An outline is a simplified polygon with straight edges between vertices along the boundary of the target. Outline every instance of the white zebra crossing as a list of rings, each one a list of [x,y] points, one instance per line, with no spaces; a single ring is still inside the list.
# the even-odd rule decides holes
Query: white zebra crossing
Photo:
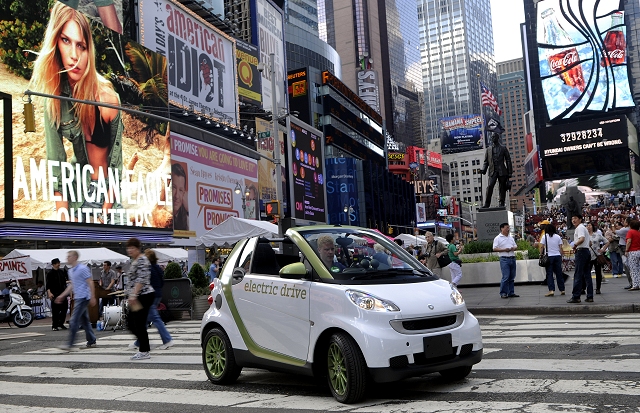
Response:
[[[184,412],[201,411],[207,407],[239,412],[266,409],[367,413],[428,412],[516,412],[541,413],[562,411],[581,412],[603,412],[604,406],[566,402],[566,398],[600,394],[623,397],[640,397],[640,381],[628,379],[638,372],[638,344],[636,327],[640,319],[631,315],[617,315],[609,317],[590,317],[550,318],[531,316],[481,317],[486,356],[465,381],[444,383],[437,374],[408,380],[400,386],[418,396],[409,400],[371,397],[358,405],[342,405],[330,397],[295,394],[315,386],[314,380],[244,368],[239,385],[224,387],[210,385],[202,368],[198,321],[176,322],[168,325],[177,345],[167,350],[152,351],[152,359],[131,364],[128,358],[132,350],[126,348],[132,337],[125,333],[99,337],[99,347],[64,354],[56,353],[57,349],[47,348],[38,351],[38,365],[31,363],[35,352],[0,356],[0,396],[39,395],[52,407],[29,406],[23,400],[15,405],[0,403],[0,411],[39,413],[93,413],[102,412],[127,413],[128,409],[112,410],[109,401],[143,404],[140,412],[153,412],[166,405],[181,405]],[[615,343],[617,351],[606,360],[590,359],[545,359],[509,358],[502,355],[507,349],[526,344],[581,344]],[[259,384],[290,386],[285,392],[267,393],[241,391],[245,387]],[[80,409],[60,408],[70,399],[87,401],[92,408]],[[624,406],[624,411],[609,405],[611,411],[640,412],[638,406]],[[591,380],[583,373],[595,373],[610,375]],[[87,366],[68,368],[65,363],[71,362],[87,363]],[[162,364],[183,364],[183,369],[162,368]],[[514,372],[529,372],[526,376],[513,378]],[[536,394],[535,401],[527,401],[526,394]],[[509,372],[509,378],[499,378],[500,372]],[[36,383],[29,380],[34,377],[44,378]],[[502,394],[508,401],[493,398]],[[446,400],[436,400],[442,395],[449,395]],[[128,385],[113,385],[122,381]],[[555,372],[552,379],[547,372]]]

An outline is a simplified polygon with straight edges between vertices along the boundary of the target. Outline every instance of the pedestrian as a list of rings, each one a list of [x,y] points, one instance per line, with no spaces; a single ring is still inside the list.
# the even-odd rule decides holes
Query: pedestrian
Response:
[[[149,310],[149,313],[147,319],[147,325],[151,322],[155,326],[159,333],[163,344],[155,348],[158,349],[164,350],[171,347],[175,344],[163,321],[162,320],[157,308],[162,299],[162,288],[164,284],[164,274],[162,269],[157,264],[157,258],[155,252],[151,249],[146,249],[145,255],[149,261],[151,273],[150,278],[150,283],[154,290],[154,300]],[[129,348],[139,348],[139,341],[137,340]]]
[[[595,230],[595,225],[590,221],[586,226],[590,236],[589,243],[590,260],[589,269],[589,274],[591,273],[591,269],[595,267],[596,277],[596,294],[601,294],[601,285],[603,280],[602,269],[602,264],[598,263],[598,256],[600,256],[608,249],[609,242],[603,235]],[[599,246],[603,243],[602,247]]]
[[[589,247],[590,237],[587,229],[582,223],[582,214],[577,214],[572,217],[572,223],[575,228],[574,237],[573,249],[575,256],[575,261],[574,280],[572,294],[572,298],[566,302],[571,303],[581,303],[580,295],[585,285],[587,297],[585,302],[593,302],[593,284],[591,276],[589,263],[591,259]]]
[[[455,286],[457,286],[461,279],[463,274],[461,268],[462,262],[458,256],[462,252],[461,247],[453,243],[453,234],[447,234],[445,238],[449,243],[447,247],[449,257],[451,261],[448,267],[450,271],[451,279],[451,283]]]
[[[626,239],[626,254],[631,275],[632,281],[632,287],[627,290],[632,291],[636,291],[640,290],[640,221],[636,220],[630,220],[630,229],[627,234]]]
[[[626,253],[626,240],[628,232],[630,229],[630,223],[631,219],[628,217],[624,217],[622,222],[623,226],[618,226],[615,232],[619,239],[619,243],[622,261],[622,268],[628,280],[628,286],[623,288],[628,290],[628,289],[632,288],[632,280],[630,271],[628,263],[628,257]]]
[[[74,306],[70,321],[68,343],[59,347],[60,349],[69,351],[73,348],[76,335],[81,325],[85,331],[86,341],[86,347],[91,348],[96,346],[96,337],[93,331],[89,317],[88,306],[94,306],[97,304],[95,296],[94,284],[91,272],[88,266],[78,261],[79,256],[78,252],[74,250],[70,250],[67,255],[67,262],[70,267],[68,273],[70,283],[64,291],[56,297],[55,302],[59,304],[73,291]]]
[[[117,275],[111,268],[111,262],[106,259],[103,263],[103,267],[99,281],[99,285],[109,293],[115,291],[115,287],[117,279]],[[110,295],[106,298],[101,298],[100,301],[99,315],[102,316],[104,307],[108,305],[115,305],[115,297]]]
[[[545,224],[545,236],[541,239],[539,244],[540,253],[542,253],[546,247],[549,265],[545,268],[547,283],[549,291],[545,296],[546,297],[554,296],[556,282],[561,295],[565,295],[565,288],[564,279],[562,271],[562,249],[563,241],[561,237],[556,234],[556,227],[552,224]],[[554,282],[554,273],[555,275],[555,283]]]
[[[52,331],[66,330],[67,329],[64,325],[68,308],[68,300],[62,300],[59,304],[55,301],[57,297],[61,295],[65,290],[69,281],[68,275],[66,270],[60,268],[60,261],[57,257],[51,261],[52,269],[48,272],[46,281],[47,285],[47,295],[51,302],[52,318]]]
[[[216,257],[212,262],[209,269],[209,280],[210,282],[214,280],[214,279],[218,277],[220,261],[220,257]]]
[[[613,222],[611,226],[607,230],[605,233],[605,238],[609,241],[608,248],[609,254],[611,261],[612,275],[614,279],[620,277],[623,272],[622,258],[620,252],[620,244],[619,237],[615,234],[615,230],[619,227],[617,222]]]
[[[500,298],[519,297],[514,290],[514,284],[516,273],[515,251],[518,249],[515,241],[510,234],[510,226],[507,222],[500,225],[500,233],[494,238],[493,245],[493,251],[498,252],[500,259],[500,267],[502,275],[500,286]]]
[[[140,346],[138,352],[130,359],[137,360],[149,359],[150,348],[147,327],[147,318],[155,297],[154,290],[150,283],[151,269],[150,263],[146,256],[142,253],[141,242],[136,238],[130,238],[126,244],[127,255],[131,257],[132,260],[128,275],[126,289],[128,296],[130,313],[129,311],[128,324],[129,329],[136,337]]]
[[[426,243],[422,248],[422,252],[426,257],[426,265],[432,272],[442,278],[442,269],[438,262],[438,258],[444,254],[448,254],[446,245],[439,241],[435,239],[434,234],[428,230],[425,234]]]

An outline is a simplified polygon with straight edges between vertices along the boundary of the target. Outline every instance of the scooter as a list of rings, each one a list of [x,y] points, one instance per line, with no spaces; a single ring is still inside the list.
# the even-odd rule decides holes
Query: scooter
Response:
[[[25,304],[25,300],[19,293],[17,285],[13,284],[12,283],[10,295],[5,295],[5,303],[4,308],[0,309],[0,322],[6,322],[8,323],[13,322],[18,328],[24,328],[28,326],[33,322],[34,316],[33,309]]]

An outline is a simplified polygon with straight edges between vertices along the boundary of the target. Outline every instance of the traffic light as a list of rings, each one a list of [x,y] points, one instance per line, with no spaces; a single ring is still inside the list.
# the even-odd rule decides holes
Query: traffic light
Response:
[[[278,201],[270,201],[266,203],[265,208],[267,219],[273,219],[276,217],[280,216],[279,210],[280,208],[280,202]]]
[[[30,132],[35,132],[35,122],[34,109],[33,105],[30,100],[29,102],[24,104],[24,110],[23,110],[25,130],[24,131],[25,133]]]

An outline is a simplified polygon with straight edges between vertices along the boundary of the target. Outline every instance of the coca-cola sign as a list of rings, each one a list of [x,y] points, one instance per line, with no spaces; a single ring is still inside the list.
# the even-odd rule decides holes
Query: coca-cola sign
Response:
[[[600,111],[605,112],[616,109],[636,106],[629,87],[626,47],[626,28],[624,22],[624,12],[618,9],[622,3],[618,0],[544,0],[537,3],[537,28],[538,58],[540,73],[540,83],[532,85],[532,93],[544,96],[550,120],[566,119],[577,113]]]

